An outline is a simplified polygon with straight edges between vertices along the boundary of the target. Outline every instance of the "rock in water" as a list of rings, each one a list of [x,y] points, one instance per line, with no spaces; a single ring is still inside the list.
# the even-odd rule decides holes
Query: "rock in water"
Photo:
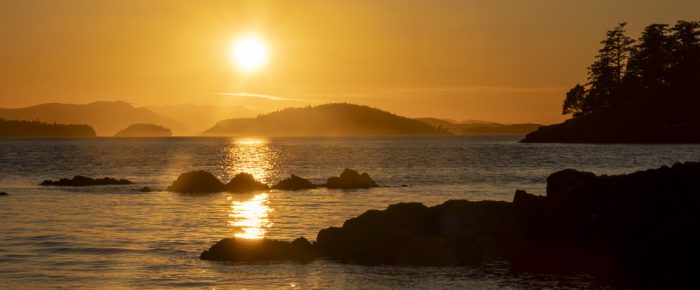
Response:
[[[209,193],[226,191],[223,183],[209,172],[205,171],[192,171],[180,175],[167,190],[172,192],[189,193]]]
[[[253,239],[231,238],[222,239],[207,250],[203,251],[199,258],[205,260],[224,261],[239,261],[243,262],[260,261],[280,261],[285,260],[305,262],[313,260],[317,256],[312,244],[302,237],[291,242],[262,239]]]
[[[308,180],[292,174],[290,178],[285,179],[279,182],[272,187],[275,189],[287,190],[291,190],[312,189],[316,187]]]
[[[5,196],[10,195],[6,192],[0,192],[0,196]]]
[[[256,180],[253,175],[246,173],[240,173],[232,178],[230,182],[224,185],[225,190],[230,192],[239,193],[244,193],[263,190],[267,190],[270,188],[265,184]]]
[[[40,185],[56,186],[84,186],[107,185],[126,185],[134,183],[126,179],[116,179],[107,177],[95,179],[83,176],[75,176],[71,179],[63,178],[57,181],[47,180],[43,181]]]
[[[360,174],[356,171],[347,168],[341,173],[340,177],[332,177],[328,179],[326,185],[328,188],[341,189],[357,189],[379,187],[379,185],[373,180],[370,177],[367,173]]]

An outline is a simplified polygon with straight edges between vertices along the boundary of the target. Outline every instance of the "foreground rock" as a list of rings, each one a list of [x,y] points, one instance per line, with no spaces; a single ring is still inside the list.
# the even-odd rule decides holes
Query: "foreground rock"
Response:
[[[231,179],[231,181],[224,185],[225,190],[230,192],[239,193],[244,193],[256,191],[268,190],[270,188],[265,184],[256,180],[252,174],[244,173],[239,173]]]
[[[229,192],[240,193],[250,192],[270,189],[267,185],[256,180],[251,174],[245,173],[239,173],[228,183],[224,184],[217,178],[207,171],[191,171],[193,172],[184,173],[179,176],[172,185],[167,188],[167,191],[185,193],[211,193],[227,191]]]
[[[251,261],[277,261],[284,260],[304,262],[313,260],[318,256],[313,246],[304,238],[299,238],[291,242],[278,241],[265,239],[252,239],[228,238],[221,240],[215,244],[208,250],[202,251],[200,258],[205,260],[250,262]]]
[[[6,192],[0,192],[0,196],[5,196],[10,195]]]
[[[75,176],[71,179],[63,178],[59,180],[55,181],[51,180],[46,180],[39,184],[41,185],[50,186],[86,186],[109,185],[126,185],[134,183],[126,179],[117,179],[108,177],[95,179],[83,176]]]
[[[369,264],[443,266],[478,264],[495,259],[506,260],[516,269],[528,271],[563,272],[585,272],[634,288],[670,289],[686,288],[693,279],[700,254],[700,163],[690,162],[626,175],[600,176],[574,170],[565,170],[552,174],[548,179],[547,196],[534,196],[518,189],[512,202],[452,200],[430,208],[418,203],[402,203],[391,205],[385,210],[370,210],[355,218],[347,220],[342,227],[333,227],[321,230],[310,251],[321,257],[347,262]],[[279,242],[285,245],[266,242],[246,256],[247,248],[235,242],[222,242],[215,251],[217,257],[234,260],[289,259],[280,249],[292,246],[287,242]],[[267,256],[258,251],[273,251]],[[210,253],[202,257],[211,259]]]
[[[366,173],[359,174],[358,172],[351,169],[345,169],[339,177],[332,177],[328,179],[326,185],[328,188],[341,189],[358,189],[378,187],[380,186]]]
[[[279,182],[271,188],[277,189],[286,190],[293,190],[310,189],[317,188],[312,182],[308,180],[292,174],[290,178],[285,179]]]

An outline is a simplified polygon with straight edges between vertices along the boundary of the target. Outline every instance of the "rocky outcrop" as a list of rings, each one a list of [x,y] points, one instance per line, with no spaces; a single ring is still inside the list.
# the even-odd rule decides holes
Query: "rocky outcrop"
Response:
[[[339,189],[358,189],[378,187],[380,186],[366,173],[359,174],[358,172],[351,169],[346,168],[339,177],[334,177],[328,178],[326,185],[328,188]]]
[[[520,142],[527,143],[639,143],[662,144],[700,143],[700,120],[690,120],[683,122],[669,124],[661,120],[649,119],[647,114],[640,114],[636,116],[604,115],[600,115],[568,119],[564,123],[542,126],[527,134]]]
[[[596,178],[595,174],[588,172],[582,172],[572,169],[565,169],[551,174],[547,179],[546,195],[550,198],[555,199],[563,199],[569,189],[582,182],[587,182]]]
[[[201,253],[200,258],[204,260],[223,261],[237,261],[241,262],[260,261],[276,261],[285,260],[303,262],[310,261],[316,258],[317,254],[314,248],[310,242],[304,238],[299,238],[291,242],[279,241],[264,239],[253,239],[227,238],[221,240],[208,249]]]
[[[0,192],[0,196],[5,196],[10,195],[6,192]]]
[[[395,204],[382,211],[370,210],[355,218],[348,220],[339,228],[332,227],[319,231],[317,238],[317,246],[325,257],[342,261],[368,264],[443,265],[454,265],[479,263],[492,253],[486,249],[495,248],[504,228],[511,204],[504,202],[488,201],[474,202],[462,200],[453,200],[434,207],[427,207],[418,203],[405,203]]]
[[[267,190],[270,188],[265,184],[256,180],[253,175],[246,173],[239,173],[231,179],[231,181],[224,185],[224,189],[229,192],[240,193],[244,193],[256,191]]]
[[[317,188],[312,182],[308,180],[292,174],[290,178],[285,178],[287,179],[282,180],[272,187],[273,189],[288,190],[293,190],[310,189]]]
[[[134,183],[126,179],[117,179],[108,177],[95,179],[83,176],[74,176],[72,179],[62,178],[56,181],[50,180],[45,180],[39,185],[50,186],[86,186],[109,185],[126,185]]]
[[[516,191],[512,202],[452,200],[430,208],[418,203],[401,203],[392,205],[384,210],[369,210],[357,217],[348,220],[340,227],[331,227],[318,232],[316,243],[311,246],[319,256],[344,262],[371,264],[437,266],[477,264],[496,259],[508,260],[514,269],[530,271],[565,272],[585,272],[636,288],[685,288],[694,276],[695,263],[700,259],[700,178],[700,163],[690,162],[624,175],[606,176],[572,170],[559,171],[548,177],[547,196],[535,196],[521,190]],[[285,254],[277,252],[264,257],[268,259],[289,259]],[[219,247],[246,250],[238,245],[224,244]],[[248,257],[237,255],[235,259],[244,260]]]
[[[167,188],[167,191],[183,193],[208,193],[221,192],[225,190],[224,184],[217,178],[207,171],[193,171],[191,172],[183,173],[174,181],[172,185]]]
[[[270,188],[266,185],[256,180],[251,174],[245,173],[240,173],[233,177],[230,182],[224,184],[217,178],[207,171],[191,171],[193,172],[184,173],[179,176],[172,185],[167,188],[168,191],[184,193],[213,193],[226,191],[236,193],[243,193],[261,190],[266,190]]]

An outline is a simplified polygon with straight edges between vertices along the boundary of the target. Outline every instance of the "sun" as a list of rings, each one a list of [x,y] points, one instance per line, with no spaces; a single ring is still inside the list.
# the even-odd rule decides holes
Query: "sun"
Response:
[[[250,37],[245,37],[234,43],[230,52],[231,58],[238,67],[246,69],[258,69],[265,65],[268,58],[268,50],[266,45],[263,40],[257,37],[248,36]]]

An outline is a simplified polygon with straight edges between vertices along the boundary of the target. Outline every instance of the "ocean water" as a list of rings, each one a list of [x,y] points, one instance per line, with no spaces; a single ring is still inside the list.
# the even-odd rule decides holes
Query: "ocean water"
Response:
[[[297,289],[396,289],[406,288],[429,289],[471,288],[488,289],[582,289],[603,287],[595,279],[584,274],[556,276],[510,272],[507,265],[489,265],[481,267],[429,268],[349,265],[321,260],[306,264],[290,263],[229,263],[198,260],[199,254],[220,239],[233,236],[290,240],[303,235],[313,241],[319,229],[334,226],[369,209],[381,209],[393,203],[414,201],[434,205],[450,199],[489,200],[511,200],[515,188],[544,195],[546,177],[553,172],[568,167],[604,174],[624,173],[686,161],[700,161],[700,145],[631,145],[519,144],[516,137],[387,137],[383,138],[294,138],[260,139],[256,138],[0,139],[0,190],[11,194],[0,198],[0,288],[17,289],[78,288],[102,288]],[[345,167],[367,172],[384,187],[367,190],[339,190],[319,189],[289,192],[273,190],[252,194],[225,193],[192,195],[162,191],[181,173],[193,170],[208,170],[226,182],[238,172],[247,172],[270,185],[292,173],[322,183],[328,177],[338,175]],[[66,188],[38,186],[41,180],[76,176],[128,178],[136,185]],[[148,193],[137,191],[144,185],[160,190]]]

